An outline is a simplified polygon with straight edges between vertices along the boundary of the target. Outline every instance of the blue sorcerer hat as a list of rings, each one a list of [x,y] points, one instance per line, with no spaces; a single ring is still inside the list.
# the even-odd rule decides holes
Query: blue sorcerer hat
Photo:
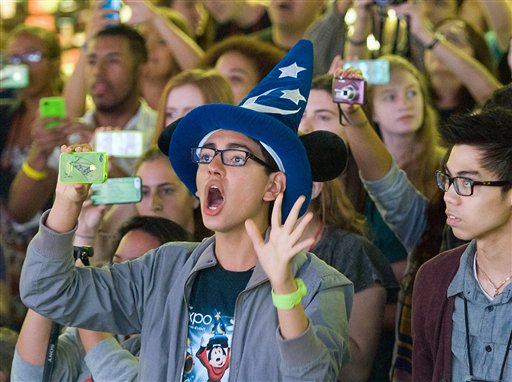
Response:
[[[260,142],[276,162],[280,170],[286,174],[286,189],[284,195],[282,210],[282,219],[285,220],[297,198],[304,194],[306,200],[301,209],[300,215],[306,212],[311,199],[312,179],[310,166],[305,148],[298,136],[298,127],[305,108],[312,80],[313,52],[312,42],[301,39],[280,62],[250,93],[239,106],[224,104],[210,104],[198,107],[189,112],[177,125],[173,133],[169,149],[169,156],[173,169],[193,195],[197,192],[196,177],[198,165],[191,160],[191,148],[199,146],[207,136],[218,130],[229,130],[242,133]]]

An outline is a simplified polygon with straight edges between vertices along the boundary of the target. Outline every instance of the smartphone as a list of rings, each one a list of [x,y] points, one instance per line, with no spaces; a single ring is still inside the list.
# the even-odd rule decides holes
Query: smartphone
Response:
[[[98,151],[105,152],[109,155],[119,157],[140,157],[143,153],[143,134],[141,131],[121,130],[117,130],[115,131],[101,131],[95,133],[95,150]]]
[[[139,203],[142,199],[142,183],[140,177],[122,177],[118,178],[108,178],[105,183],[91,185],[92,194],[91,195],[91,199],[94,205],[124,204],[127,203]]]
[[[106,181],[108,173],[108,155],[103,152],[71,152],[73,153],[61,152],[59,159],[59,179],[61,183],[81,183],[90,184],[103,183]]]
[[[105,18],[109,19],[115,22],[115,23],[119,23],[119,13],[121,6],[121,0],[104,0],[103,4],[100,8],[107,9],[112,12],[106,15],[105,14]]]
[[[17,65],[6,65],[0,69],[0,89],[19,89],[27,87],[29,83],[29,70],[27,65],[23,64]]]
[[[367,83],[368,84],[377,85],[381,85],[389,83],[390,79],[390,70],[389,61],[381,59],[377,59],[375,60],[361,60],[345,61],[343,65],[343,69],[346,69],[350,67],[353,67],[361,70],[363,76]]]
[[[40,99],[39,104],[39,112],[41,117],[44,118],[52,117],[61,119],[65,117],[65,105],[63,97],[55,96],[57,97],[44,97]],[[60,122],[56,121],[45,124],[45,128],[54,128],[58,126]]]

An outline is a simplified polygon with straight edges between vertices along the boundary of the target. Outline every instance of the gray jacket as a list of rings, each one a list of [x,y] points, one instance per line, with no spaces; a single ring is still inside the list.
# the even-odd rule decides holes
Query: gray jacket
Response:
[[[217,265],[214,249],[215,237],[210,238],[200,243],[168,243],[132,262],[115,265],[110,268],[75,268],[71,254],[74,231],[58,234],[44,226],[48,211],[42,217],[39,232],[29,246],[20,281],[21,297],[27,306],[61,324],[122,334],[141,333],[142,340],[138,376],[143,381],[181,380],[185,357],[188,322],[188,300],[196,274],[200,270]],[[284,340],[279,333],[277,314],[272,304],[270,283],[258,263],[245,290],[238,296],[235,307],[235,327],[233,331],[229,379],[233,381],[306,380],[335,381],[342,365],[346,362],[348,354],[348,322],[352,301],[353,287],[347,278],[311,254],[301,253],[294,258],[293,268],[295,276],[302,278],[309,291],[302,302],[311,323],[304,334],[292,340]]]

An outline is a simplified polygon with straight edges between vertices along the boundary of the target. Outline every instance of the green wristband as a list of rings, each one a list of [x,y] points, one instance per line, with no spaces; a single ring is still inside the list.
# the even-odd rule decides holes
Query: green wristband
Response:
[[[294,278],[297,286],[297,291],[288,294],[280,295],[275,293],[273,289],[271,293],[272,299],[273,304],[276,308],[281,309],[289,310],[293,308],[297,305],[301,303],[302,299],[307,293],[307,288],[303,281],[299,278]]]

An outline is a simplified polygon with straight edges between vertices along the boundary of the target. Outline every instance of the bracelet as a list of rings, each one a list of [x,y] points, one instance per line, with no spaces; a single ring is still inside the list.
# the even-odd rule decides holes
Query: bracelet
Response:
[[[289,310],[293,308],[297,305],[301,303],[302,299],[307,293],[307,288],[303,281],[299,278],[294,278],[297,286],[297,291],[288,294],[280,295],[275,293],[273,288],[271,292],[272,300],[273,304],[276,308],[281,309]]]
[[[24,161],[21,166],[21,169],[24,174],[29,178],[33,180],[38,181],[44,179],[48,176],[48,172],[46,171],[40,171],[33,168],[29,165],[27,161]]]
[[[431,50],[441,41],[445,39],[444,35],[438,32],[435,32],[433,40],[427,45],[426,44],[425,49]]]
[[[362,46],[366,44],[368,39],[364,38],[361,40],[354,40],[350,38],[348,38],[349,43],[355,46]]]

